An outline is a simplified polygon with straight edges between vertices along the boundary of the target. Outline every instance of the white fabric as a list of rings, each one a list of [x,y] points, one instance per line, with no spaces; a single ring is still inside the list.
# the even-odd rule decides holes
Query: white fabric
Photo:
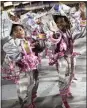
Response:
[[[5,51],[6,55],[10,57],[14,60],[16,61],[17,60],[21,59],[21,55],[22,49],[20,45],[19,47],[19,45],[21,41],[20,39],[15,39],[17,40],[12,39],[11,40],[4,44],[3,49]]]
[[[27,72],[29,73],[22,73],[20,74],[20,78],[17,84],[17,92],[18,96],[22,98],[24,100],[25,100],[27,95],[28,97],[26,98],[30,98],[28,100],[28,104],[30,104],[32,100],[31,101],[32,97],[32,90],[34,86],[34,84],[33,73],[31,72]]]
[[[69,13],[70,9],[70,7],[62,3],[60,3],[59,7],[60,5],[60,10],[62,10],[66,13]]]
[[[50,30],[55,32],[58,31],[58,28],[55,22],[54,21],[50,21]]]

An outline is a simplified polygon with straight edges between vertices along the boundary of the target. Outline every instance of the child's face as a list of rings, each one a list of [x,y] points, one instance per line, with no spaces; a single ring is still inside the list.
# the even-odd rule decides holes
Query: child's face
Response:
[[[38,24],[42,23],[41,22],[41,18],[38,18],[36,22]]]
[[[66,31],[66,27],[67,23],[66,23],[64,18],[58,18],[56,21],[57,26],[60,30],[65,31]]]
[[[20,19],[16,16],[10,16],[10,19],[13,21],[18,22],[19,20]]]
[[[20,26],[16,26],[15,30],[13,32],[13,36],[16,38],[24,38],[25,34],[25,33],[24,29]]]

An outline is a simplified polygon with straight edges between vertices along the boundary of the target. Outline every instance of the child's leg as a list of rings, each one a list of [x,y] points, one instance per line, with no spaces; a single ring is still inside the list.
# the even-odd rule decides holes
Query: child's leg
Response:
[[[65,59],[67,63],[65,75],[66,76],[64,77],[69,76],[71,70],[70,69],[71,65],[70,67],[70,58],[69,57],[65,57]]]
[[[37,91],[39,83],[38,79],[39,81],[38,75],[39,73],[37,69],[34,69],[33,72],[33,78],[35,82],[34,85],[33,91],[33,95],[36,96]]]
[[[33,82],[31,77],[34,77],[29,74],[32,72],[27,73],[26,76],[24,72],[22,75],[21,73],[20,78],[17,85],[17,91],[19,100],[21,107],[21,108],[25,108],[27,106],[32,104],[32,91],[34,84],[34,82]]]
[[[67,96],[67,98],[74,98],[71,91],[71,86],[70,84]]]
[[[63,96],[62,97],[62,102],[64,106],[64,108],[70,108],[70,107],[67,100],[67,95]]]
[[[71,71],[71,58],[69,57],[65,57],[65,59],[67,63],[66,71],[65,76],[65,77],[69,76],[68,77],[72,76],[70,75]],[[68,92],[67,97],[73,98],[71,97],[73,97],[71,91],[71,84],[69,84],[69,91],[68,89],[69,93]],[[68,81],[70,79],[69,77]]]
[[[38,75],[39,73],[37,69],[34,69],[32,73],[33,73],[33,77],[34,81],[35,81],[34,86],[32,90],[32,106],[33,104],[32,108],[36,108],[35,101],[35,100],[37,96],[37,91],[39,83],[38,79]]]
[[[33,77],[36,83],[38,80],[38,75],[39,73],[37,69],[34,69],[33,72]]]
[[[72,55],[71,60],[71,71],[72,79],[71,80],[75,79],[73,80],[77,79],[75,77],[75,68],[76,62],[75,64],[76,60]]]
[[[57,72],[59,73],[59,61],[58,59],[55,65],[56,65]]]
[[[33,91],[33,95],[36,96],[37,91],[39,83],[38,73],[39,75],[39,73],[37,69],[33,70],[33,78],[35,82],[34,85]]]
[[[64,106],[64,108],[70,108],[69,103],[68,105],[67,94],[69,90],[68,87],[67,82],[63,77],[59,77],[59,82],[58,83],[59,87],[60,95],[62,99],[62,103]]]
[[[70,71],[69,82],[69,93],[67,95],[68,97],[73,98],[73,96],[71,92],[71,83],[74,77],[75,72],[74,74],[75,70],[74,59],[74,57],[71,57],[70,60],[70,66],[71,64],[70,69],[71,67]]]
[[[28,86],[28,101],[31,97],[31,103],[27,105],[28,106],[24,108],[36,108],[35,101],[36,95],[37,91],[36,93],[37,89],[37,88],[35,84],[34,83],[33,72],[31,70],[30,74],[31,72],[30,76],[30,80],[31,86],[30,84],[31,87]],[[36,90],[36,91],[35,92],[35,90]]]
[[[25,75],[21,74],[20,75],[20,79],[17,81],[16,85],[17,89],[17,93],[19,101],[21,108],[25,107],[24,106],[24,97],[26,96],[22,96],[21,89],[22,87],[21,83],[23,79],[22,77]]]
[[[76,76],[75,75],[75,70],[76,62],[76,58],[74,56],[73,61],[73,66],[74,64],[73,69],[73,76],[74,74],[73,78],[74,76],[73,80],[77,80]]]

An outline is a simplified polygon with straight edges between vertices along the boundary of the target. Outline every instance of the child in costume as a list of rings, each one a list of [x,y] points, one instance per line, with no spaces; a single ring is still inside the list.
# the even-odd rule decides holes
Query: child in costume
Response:
[[[25,37],[26,33],[25,35],[24,27],[21,25],[17,24],[13,24],[12,27],[11,34],[9,34],[13,37],[3,46],[3,49],[6,53],[7,61],[6,59],[8,70],[4,72],[5,71],[3,71],[6,76],[2,77],[9,80],[13,80],[16,83],[17,87],[17,92],[18,96],[21,106],[21,108],[27,107],[25,108],[31,108],[32,105],[32,108],[36,107],[35,106],[33,100],[34,102],[34,97],[33,97],[36,91],[35,92],[34,87],[36,83],[38,80],[38,69],[37,71],[38,65],[39,63],[38,58],[35,54],[35,52],[33,50],[37,44],[36,42],[31,39]],[[6,68],[5,65],[6,65],[5,63],[4,68]],[[34,82],[35,80],[35,84]]]
[[[50,60],[49,64],[52,65],[54,65],[55,63],[58,72],[59,80],[59,82],[58,80],[60,94],[62,98],[62,102],[63,102],[65,108],[70,108],[69,104],[68,103],[67,99],[68,95],[70,97],[72,97],[72,94],[70,89],[71,85],[71,82],[74,77],[75,66],[74,65],[74,56],[78,55],[78,53],[74,52],[73,51],[73,45],[74,41],[72,37],[71,28],[71,24],[69,20],[65,15],[64,13],[64,15],[58,12],[61,12],[60,11],[56,12],[54,12],[53,17],[55,24],[56,22],[57,30],[52,32],[54,33],[50,35],[50,40],[53,44],[54,45],[52,49],[53,49],[52,54],[50,54]],[[65,77],[62,77],[61,73],[59,69],[59,61],[61,58],[65,58],[64,59],[67,63],[67,67],[68,67],[65,73]],[[54,5],[54,11],[55,9],[56,8]]]

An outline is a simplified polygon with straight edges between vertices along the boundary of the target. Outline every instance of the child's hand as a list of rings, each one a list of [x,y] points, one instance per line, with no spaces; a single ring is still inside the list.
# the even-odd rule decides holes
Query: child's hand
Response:
[[[39,42],[34,42],[33,44],[32,42],[30,46],[33,48],[35,48],[35,45],[39,44],[37,43]]]
[[[30,36],[28,36],[24,38],[26,39],[24,40],[30,40],[31,39]]]
[[[30,48],[35,48],[35,43],[34,43],[30,45],[32,47]]]

